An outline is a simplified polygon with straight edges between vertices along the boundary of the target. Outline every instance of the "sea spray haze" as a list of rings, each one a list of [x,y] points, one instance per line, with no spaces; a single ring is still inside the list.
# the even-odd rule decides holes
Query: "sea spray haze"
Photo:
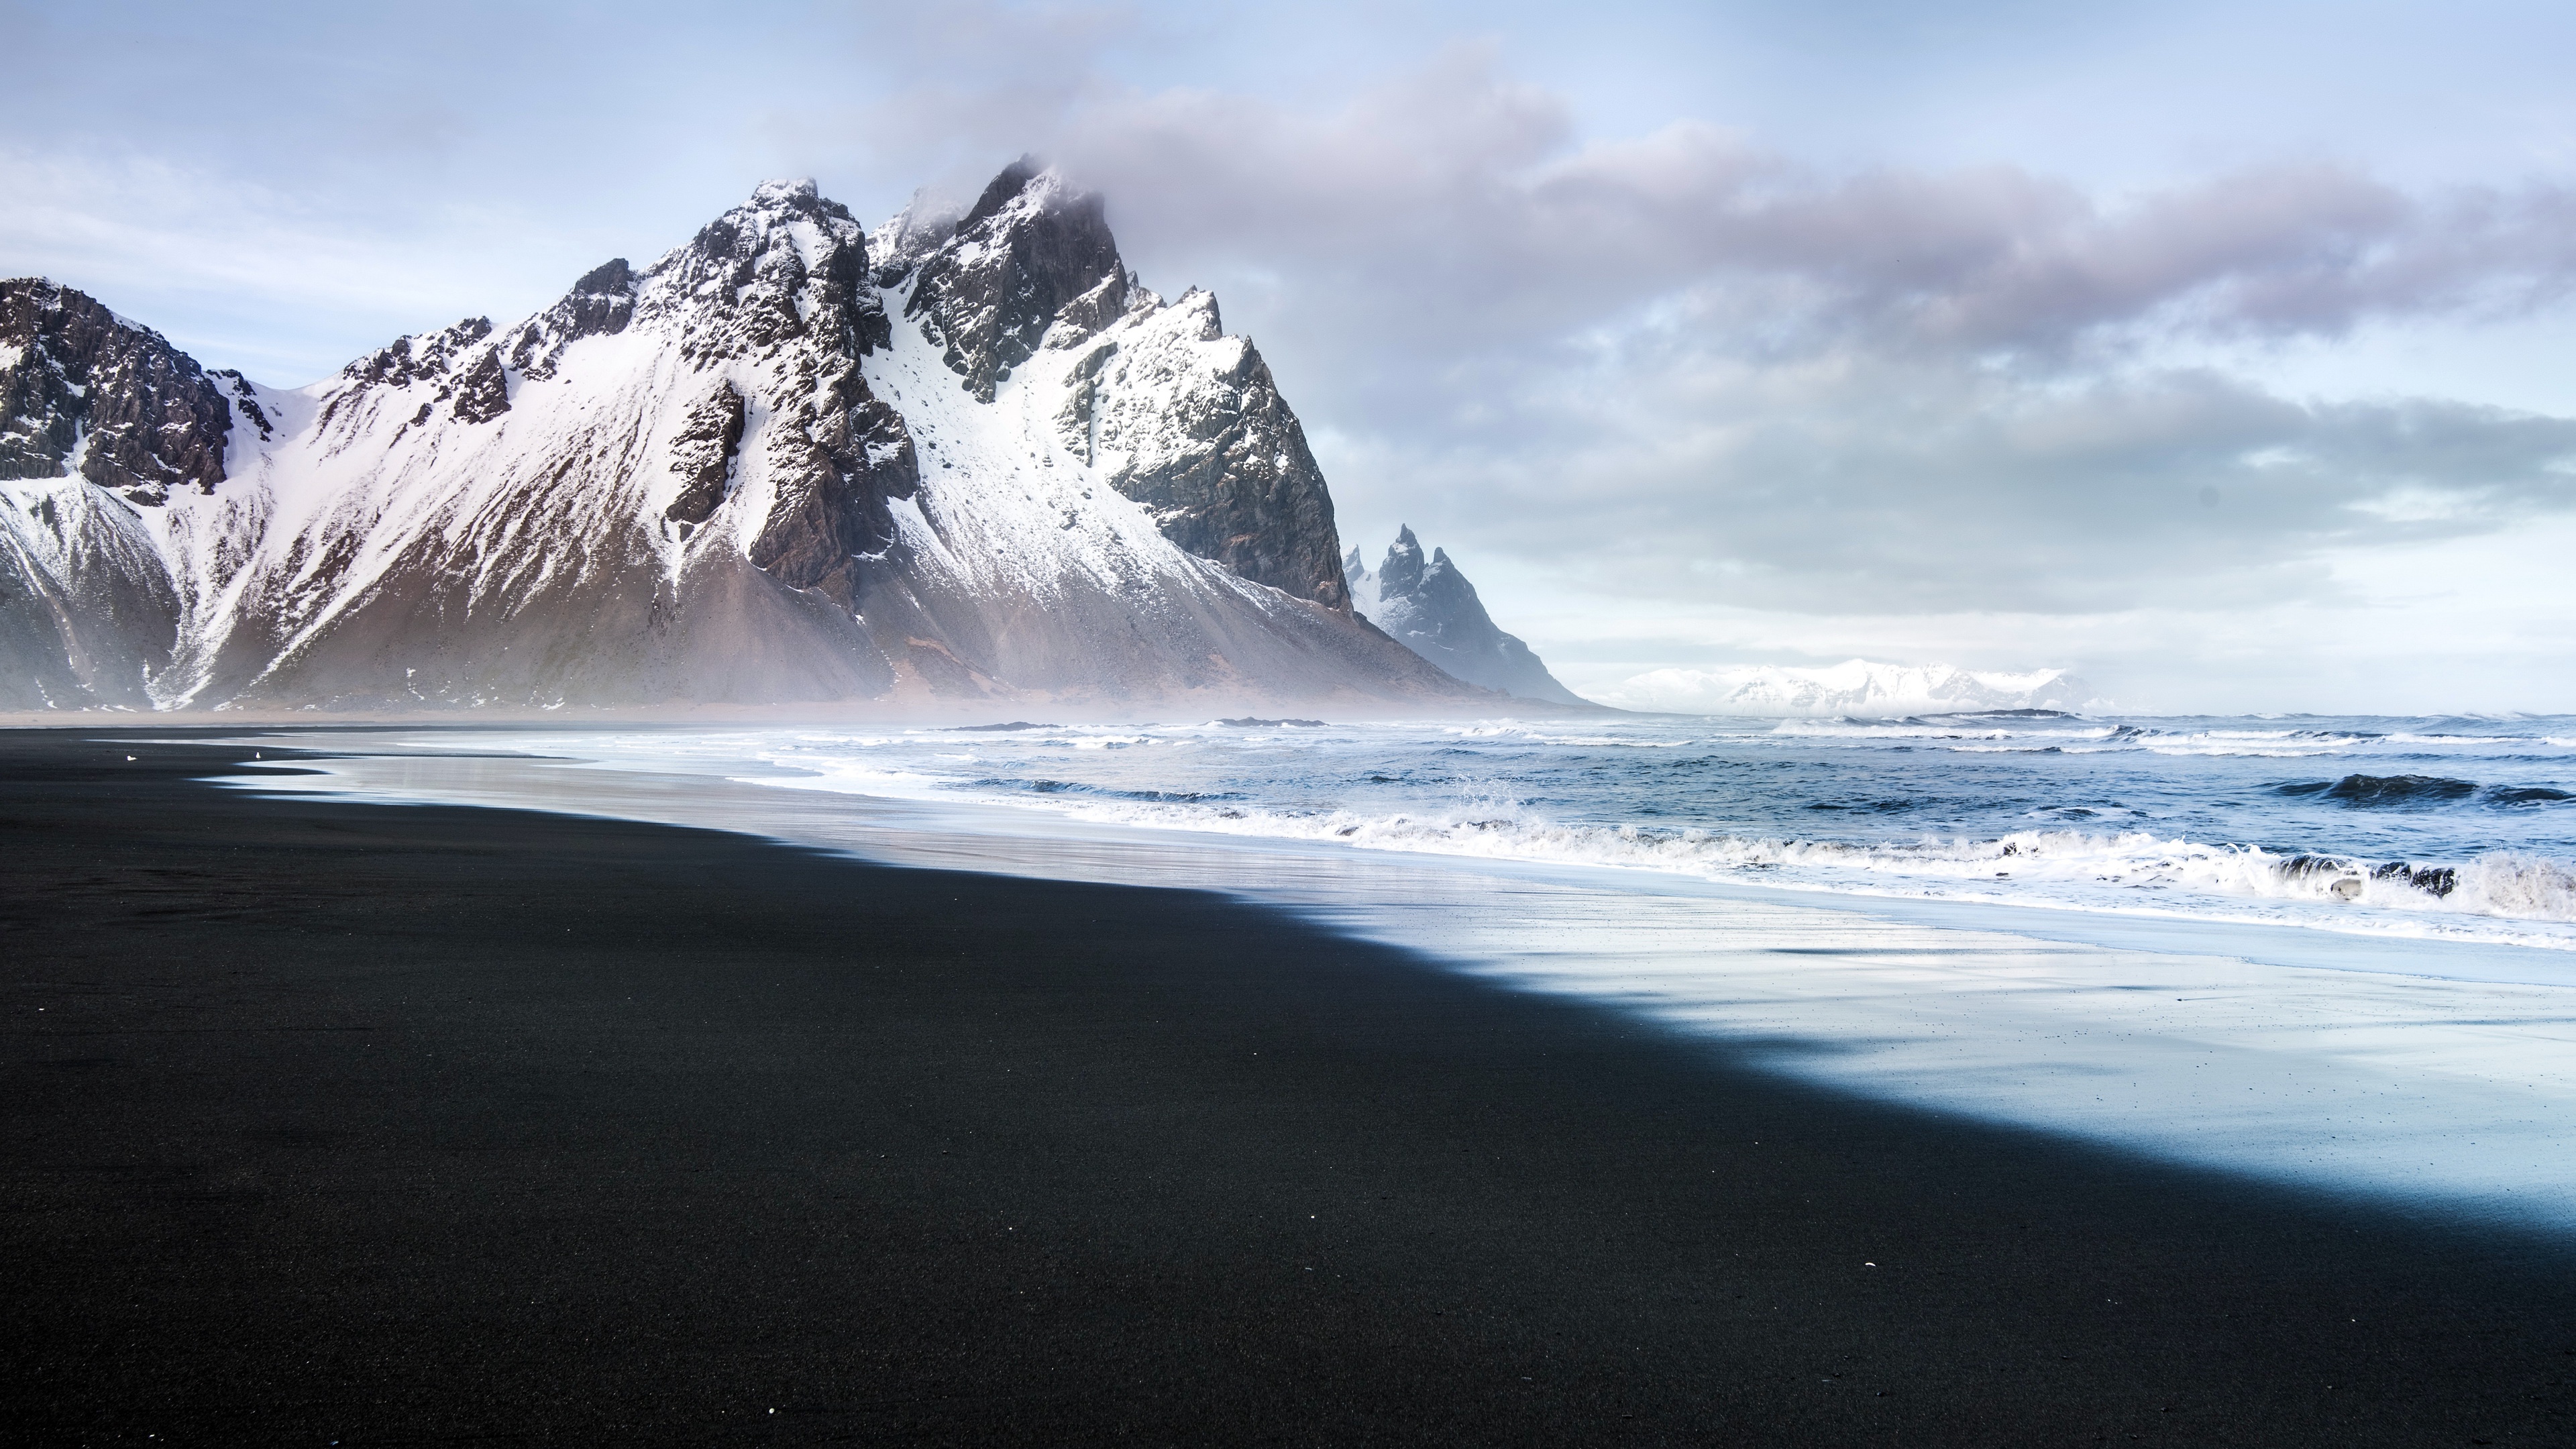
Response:
[[[160,337],[77,292],[32,278],[0,286],[0,708],[517,709],[818,701],[1248,704],[1281,699],[1414,708],[1481,697],[1351,615],[1329,495],[1294,416],[1250,341],[1225,335],[1213,295],[1157,296],[1127,271],[1095,199],[1024,163],[1005,170],[960,217],[897,217],[874,238],[808,182],[772,182],[648,266],[608,261],[535,317],[501,328],[480,317],[390,343],[313,386],[287,391],[203,369]]]

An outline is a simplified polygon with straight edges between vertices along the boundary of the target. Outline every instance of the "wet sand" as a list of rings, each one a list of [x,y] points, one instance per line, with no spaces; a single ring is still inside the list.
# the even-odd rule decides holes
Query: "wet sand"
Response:
[[[1602,1008],[1510,991],[1219,896],[881,867],[727,834],[504,811],[257,799],[195,782],[248,754],[156,731],[0,733],[0,1284],[0,1439],[31,1443],[779,1442],[1030,1443],[2531,1444],[2576,1439],[2576,1257],[2554,1241],[2329,1201],[1828,1093]]]

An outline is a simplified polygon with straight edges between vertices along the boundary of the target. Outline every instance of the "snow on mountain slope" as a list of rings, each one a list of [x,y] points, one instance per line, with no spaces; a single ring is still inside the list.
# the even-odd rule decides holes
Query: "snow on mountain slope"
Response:
[[[171,497],[199,495],[217,484],[234,407],[244,409],[242,432],[271,430],[237,374],[208,374],[158,334],[120,317],[81,293],[34,279],[0,283],[0,709],[150,706],[149,681],[167,666],[177,631],[175,595],[145,516]]]
[[[1634,676],[1604,696],[1606,701],[1626,708],[1681,713],[1768,717],[1823,716],[1878,718],[1915,714],[2014,709],[2074,710],[2103,707],[2087,685],[2056,668],[2016,673],[1967,671],[1944,665],[1902,666],[1855,659],[1819,669],[1769,666],[1713,671],[1665,669]]]
[[[913,279],[901,306],[973,394],[988,401],[1014,368],[1037,368],[1068,393],[1054,419],[1060,434],[1083,465],[1097,465],[1110,486],[1150,508],[1160,531],[1189,555],[1220,562],[1240,576],[1337,609],[1347,606],[1330,497],[1298,423],[1250,340],[1224,336],[1214,296],[1194,289],[1169,307],[1125,271],[1096,199],[1023,162],[1005,170],[935,247],[879,269],[880,282]],[[946,224],[907,216],[879,230],[898,250],[923,248]],[[1077,352],[1061,370],[1045,363],[1043,351]]]
[[[1058,426],[1076,397],[1089,393],[1110,417],[1186,408],[1186,399],[1154,391],[1168,375],[1131,386],[1096,366],[1103,350],[1150,343],[1171,328],[1150,293],[1085,349],[1043,349],[994,382],[991,402],[978,400],[920,329],[898,328],[893,345],[867,363],[868,380],[905,416],[925,477],[918,495],[894,511],[899,545],[911,565],[870,595],[866,606],[882,637],[907,641],[906,670],[934,685],[997,678],[1048,691],[1141,694],[1162,690],[1330,694],[1338,673],[1360,668],[1437,693],[1461,692],[1397,656],[1342,614],[1248,579],[1176,547],[1145,508],[1121,494],[1112,482],[1131,454],[1110,446],[1100,430]],[[888,301],[908,302],[909,283]]]
[[[479,318],[394,342],[308,389],[276,392],[125,339],[42,282],[0,283],[0,478],[0,538],[0,662],[25,665],[16,706],[393,708],[980,698],[1434,701],[1475,695],[1348,614],[1327,496],[1293,420],[1248,343],[1221,336],[1212,298],[1166,305],[1125,273],[1094,199],[1022,165],[1006,171],[960,221],[889,222],[877,264],[856,221],[806,182],[773,182],[643,270],[610,261],[544,312],[504,331]],[[112,472],[80,431],[92,413],[129,423]],[[137,452],[130,422],[157,407],[177,457]],[[122,347],[124,390],[89,402]]]
[[[150,680],[167,666],[175,636],[176,603],[153,536],[136,507],[80,477],[0,482],[0,709],[29,710],[88,707],[151,708]]]

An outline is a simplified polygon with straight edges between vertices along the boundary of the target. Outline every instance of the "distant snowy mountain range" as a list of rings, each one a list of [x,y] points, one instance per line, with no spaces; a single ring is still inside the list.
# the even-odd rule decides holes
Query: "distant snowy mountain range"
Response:
[[[547,310],[506,328],[479,317],[390,343],[313,386],[281,391],[199,363],[82,293],[33,278],[0,283],[0,709],[534,709],[710,703],[1062,701],[1227,709],[1267,700],[1382,708],[1493,708],[1485,687],[1572,701],[1439,558],[1379,604],[1386,632],[1355,612],[1329,493],[1299,424],[1250,341],[1225,335],[1213,295],[1157,296],[1125,268],[1097,199],[1026,163],[1007,168],[962,215],[909,210],[870,233],[808,182],[773,182],[650,265],[602,264]]]
[[[1666,669],[1640,674],[1599,695],[1601,701],[1621,708],[1678,713],[1775,717],[1882,717],[2011,709],[2079,710],[2109,708],[2086,684],[2057,669],[2012,673],[1967,671],[1944,665],[1904,666],[1854,659],[1839,665],[1817,668],[1765,666],[1713,671]]]

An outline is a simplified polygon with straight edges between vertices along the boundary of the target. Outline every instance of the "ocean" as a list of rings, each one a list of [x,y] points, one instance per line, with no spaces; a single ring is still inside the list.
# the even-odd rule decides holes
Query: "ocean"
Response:
[[[544,735],[526,747],[779,786],[1019,807],[1100,823],[1327,843],[1347,848],[1626,868],[1815,893],[1978,902],[2076,912],[2154,915],[2576,950],[2576,718],[2089,718],[2047,710],[1895,718],[1767,721],[1647,716],[1612,721],[1338,722],[1319,720],[1211,720],[1149,725],[1057,725],[1035,720],[983,727]]]
[[[1381,722],[1293,719],[642,729],[437,729],[267,737],[347,756],[232,782],[257,791],[558,810],[748,832],[898,864],[1229,892],[1412,951],[1502,986],[1599,1002],[1805,1081],[2245,1176],[2576,1237],[2576,718],[2116,718],[2010,711],[1879,719],[1751,720],[1658,716]]]

